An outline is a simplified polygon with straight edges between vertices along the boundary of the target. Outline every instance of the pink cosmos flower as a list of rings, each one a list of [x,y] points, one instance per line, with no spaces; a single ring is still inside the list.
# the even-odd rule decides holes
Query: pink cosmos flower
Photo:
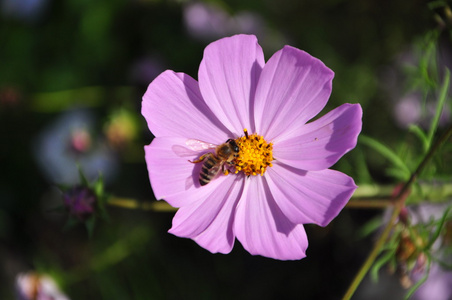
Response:
[[[308,244],[304,224],[313,223],[324,227],[341,211],[356,188],[353,178],[329,168],[343,155],[355,147],[362,124],[362,111],[359,104],[344,104],[315,121],[307,123],[324,108],[330,95],[334,73],[319,60],[298,49],[287,46],[277,52],[265,63],[263,52],[254,35],[237,35],[216,41],[207,46],[198,73],[198,82],[188,75],[167,70],[158,76],[149,86],[143,98],[142,113],[155,139],[144,149],[151,184],[157,199],[164,199],[171,205],[179,208],[174,218],[170,233],[182,237],[190,238],[213,253],[230,253],[236,237],[251,254],[284,260],[292,260],[304,258]],[[222,172],[207,185],[200,186],[199,177],[203,163],[191,164],[207,152],[214,152],[218,145],[225,143],[229,139],[234,139],[239,146],[239,157],[225,167],[231,171],[226,177]]]

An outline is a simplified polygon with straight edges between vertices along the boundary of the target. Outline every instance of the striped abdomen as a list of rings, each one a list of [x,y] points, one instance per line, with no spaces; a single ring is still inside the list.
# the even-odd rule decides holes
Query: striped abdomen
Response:
[[[204,159],[199,177],[199,182],[201,186],[203,186],[209,183],[219,172],[222,166],[223,165],[222,160],[218,159],[213,153],[209,153],[205,159]]]

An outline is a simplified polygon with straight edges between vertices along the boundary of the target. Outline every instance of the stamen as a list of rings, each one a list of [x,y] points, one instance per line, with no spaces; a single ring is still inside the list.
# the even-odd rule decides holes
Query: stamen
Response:
[[[240,137],[235,140],[240,149],[239,153],[235,160],[235,173],[238,173],[240,171],[244,172],[247,176],[260,174],[262,177],[265,172],[267,167],[272,166],[272,162],[274,159],[272,153],[272,143],[267,143],[264,138],[256,133],[249,135],[247,129],[244,129],[245,136]]]

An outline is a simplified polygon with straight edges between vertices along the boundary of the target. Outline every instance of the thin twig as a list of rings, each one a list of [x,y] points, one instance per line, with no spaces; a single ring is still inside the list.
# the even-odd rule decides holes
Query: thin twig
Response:
[[[363,199],[357,198],[353,198],[346,204],[346,208],[361,209],[361,208],[365,209],[369,208],[370,209],[380,209],[384,208],[393,207],[394,205],[393,199],[389,198],[371,198]]]
[[[112,197],[107,202],[108,205],[124,208],[131,209],[136,209],[148,211],[165,212],[173,212],[177,210],[177,209],[171,206],[167,202],[161,201],[141,201],[134,199],[130,198],[126,198]]]

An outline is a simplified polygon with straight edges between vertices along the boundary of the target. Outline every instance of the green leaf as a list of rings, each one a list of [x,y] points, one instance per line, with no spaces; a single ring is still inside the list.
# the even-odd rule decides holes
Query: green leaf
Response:
[[[374,232],[382,226],[381,224],[382,222],[381,217],[376,217],[367,222],[366,224],[362,226],[358,232],[358,237],[363,238],[369,235]]]
[[[78,164],[77,163],[77,167],[79,174],[79,176],[81,184],[82,185],[86,187],[89,187],[89,182],[84,174],[82,169],[80,165]]]
[[[448,207],[444,213],[431,239],[425,249],[428,250],[432,247],[435,241],[437,240],[441,233],[441,231],[443,228],[445,224],[449,213],[451,209],[451,207]]]
[[[104,190],[104,186],[102,174],[99,174],[99,176],[97,180],[94,184],[94,186],[93,188],[95,193],[98,198],[99,199],[103,198]]]
[[[356,150],[355,153],[356,168],[357,178],[359,178],[359,180],[360,184],[373,182],[373,181],[368,168],[363,151],[360,148],[357,152]]]
[[[448,69],[446,67],[445,72],[445,74],[442,86],[440,92],[434,118],[432,120],[427,138],[428,140],[428,147],[430,147],[433,140],[433,138],[438,126],[439,120],[441,116],[444,106],[446,99],[448,98],[447,95],[449,89],[450,81],[450,73]]]
[[[70,107],[76,105],[79,107],[93,107],[100,106],[102,103],[106,93],[106,89],[102,87],[84,87],[78,89],[59,91],[55,92],[39,93],[34,96],[31,100],[31,109],[38,112],[59,112],[69,108]]]
[[[409,131],[416,135],[420,140],[423,146],[424,153],[425,152],[427,152],[430,145],[429,146],[429,141],[427,136],[424,132],[418,125],[412,124],[409,127]]]
[[[395,256],[396,248],[395,248],[388,251],[375,262],[371,270],[371,277],[374,282],[377,282],[378,280],[378,273],[382,266],[386,264],[389,261]]]
[[[96,219],[94,215],[93,215],[89,217],[84,223],[88,233],[88,236],[91,238],[93,235],[94,230],[96,221]]]
[[[99,217],[104,221],[109,221],[109,216],[106,209],[105,204],[108,200],[108,197],[105,195],[103,195],[101,199],[98,199],[97,212]]]
[[[392,167],[387,169],[386,170],[386,174],[401,181],[407,181],[410,175],[405,171],[398,168]]]
[[[399,156],[386,146],[374,139],[370,137],[361,134],[359,138],[359,142],[373,149],[379,153],[387,159],[392,163],[394,167],[398,168],[403,176],[404,180],[407,180],[410,176],[411,172],[406,164],[402,160]]]

